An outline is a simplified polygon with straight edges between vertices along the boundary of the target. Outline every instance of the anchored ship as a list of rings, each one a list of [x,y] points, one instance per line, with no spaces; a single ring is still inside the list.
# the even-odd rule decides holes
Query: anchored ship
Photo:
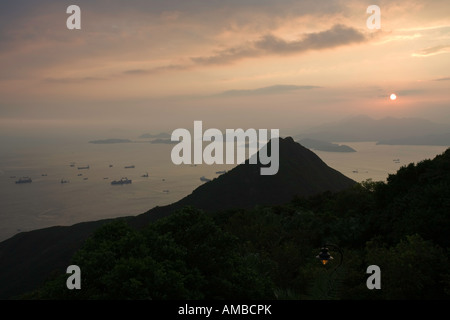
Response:
[[[115,180],[111,182],[111,185],[116,185],[131,184],[132,182],[133,181],[125,177],[124,177],[119,180]]]
[[[15,182],[17,184],[27,183],[31,183],[32,181],[32,179],[28,177],[22,177],[24,178],[18,178],[20,179]]]

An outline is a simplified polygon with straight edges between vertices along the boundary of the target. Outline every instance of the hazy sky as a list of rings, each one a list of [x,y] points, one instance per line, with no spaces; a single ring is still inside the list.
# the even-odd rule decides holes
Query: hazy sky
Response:
[[[365,114],[378,118],[386,116],[407,117],[421,117],[450,124],[450,0],[415,1],[227,0],[178,0],[38,1],[6,0],[0,2],[0,127],[2,132],[27,129],[74,129],[84,133],[97,127],[120,138],[120,130],[155,132],[171,130],[180,127],[191,128],[194,120],[203,120],[205,127],[232,128],[277,128],[296,131],[311,125],[358,114]],[[81,7],[81,30],[68,30],[66,9],[71,3]],[[381,30],[369,30],[366,25],[368,5],[378,5],[381,9]],[[398,95],[397,101],[390,101],[388,97],[393,92]]]

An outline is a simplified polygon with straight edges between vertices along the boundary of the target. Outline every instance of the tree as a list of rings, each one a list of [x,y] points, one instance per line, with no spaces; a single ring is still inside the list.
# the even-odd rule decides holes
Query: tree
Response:
[[[368,242],[366,248],[366,263],[369,265],[378,265],[381,270],[381,291],[385,299],[447,299],[450,297],[445,293],[449,286],[443,282],[449,274],[447,269],[448,259],[443,249],[435,245],[430,241],[423,240],[419,235],[415,234],[407,237],[392,247],[383,246],[374,241]]]

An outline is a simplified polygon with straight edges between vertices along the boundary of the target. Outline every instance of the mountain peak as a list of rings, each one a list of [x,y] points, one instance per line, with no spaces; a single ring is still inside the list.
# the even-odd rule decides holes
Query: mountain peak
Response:
[[[249,164],[248,160],[222,175],[200,186],[189,195],[172,205],[153,209],[142,215],[138,220],[148,221],[161,216],[167,215],[175,209],[185,206],[192,206],[209,211],[237,208],[249,208],[259,205],[277,205],[289,202],[296,196],[309,196],[327,191],[336,192],[347,188],[357,183],[325,164],[315,153],[296,142],[291,136],[284,138],[279,138],[279,171],[274,175],[260,175],[261,164]],[[263,148],[269,148],[271,141]]]
[[[290,136],[286,137],[284,139],[282,138],[280,138],[280,141],[283,141],[287,143],[295,143],[294,139]]]

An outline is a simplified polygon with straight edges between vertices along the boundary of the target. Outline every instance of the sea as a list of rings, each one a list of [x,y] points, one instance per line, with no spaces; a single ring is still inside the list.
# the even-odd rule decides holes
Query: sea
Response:
[[[0,241],[4,241],[18,233],[54,226],[68,226],[80,222],[136,215],[143,213],[156,206],[164,206],[182,199],[203,183],[200,178],[214,179],[223,171],[231,170],[235,165],[173,165],[170,155],[173,145],[167,144],[154,144],[145,142],[107,144],[95,144],[84,141],[59,142],[2,148],[0,156]],[[358,182],[370,179],[377,181],[386,181],[388,175],[396,172],[401,166],[432,158],[448,149],[443,146],[398,146],[378,145],[374,142],[338,142],[347,145],[358,151],[353,153],[342,153],[318,151],[313,150],[326,164]],[[112,185],[111,181],[126,178],[132,180],[132,184]],[[32,179],[31,183],[16,183],[20,178],[28,177]]]

